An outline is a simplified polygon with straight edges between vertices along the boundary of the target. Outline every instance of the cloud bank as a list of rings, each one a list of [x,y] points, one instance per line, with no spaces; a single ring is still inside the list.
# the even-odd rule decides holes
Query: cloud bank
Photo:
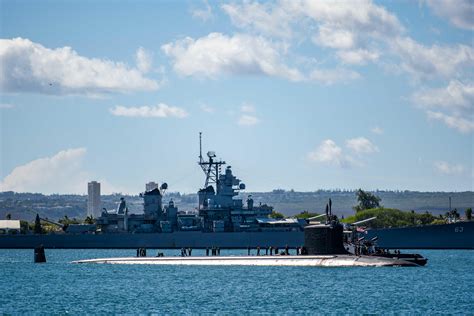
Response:
[[[237,34],[233,36],[228,36],[221,33],[211,33],[207,36],[196,39],[188,37],[162,46],[163,52],[172,59],[173,68],[179,74],[185,76],[205,77],[215,79],[222,75],[249,75],[256,74],[279,77],[294,81],[298,81],[303,80],[303,76],[297,69],[289,67],[283,63],[281,53],[281,47],[277,44],[267,40],[262,37],[256,37],[243,34]]]
[[[428,6],[432,9],[434,13],[443,18],[446,18],[450,23],[459,28],[470,30],[474,30],[474,5],[472,0],[458,0],[454,1],[450,0],[426,0]]]
[[[74,148],[61,151],[50,157],[40,158],[29,162],[13,169],[11,173],[4,178],[0,184],[1,191],[30,192],[55,193],[61,192],[82,193],[86,190],[87,178],[87,174],[81,170],[81,165],[86,152],[86,148]]]
[[[47,48],[42,45],[23,38],[16,38],[12,39],[0,39],[0,88],[5,92],[20,93],[27,92],[57,95],[73,94],[78,95],[93,95],[109,93],[158,90],[159,85],[156,81],[145,77],[140,69],[130,67],[123,63],[95,58],[89,58],[81,56],[70,47],[51,49]],[[141,66],[143,71],[147,67],[144,56],[139,50]]]
[[[445,125],[462,133],[468,133],[474,131],[474,84],[466,83],[456,80],[452,80],[446,87],[430,89],[424,89],[413,94],[411,98],[412,102],[417,106],[424,109],[429,119],[441,121]]]
[[[101,184],[101,190],[103,194],[108,194],[127,191],[113,186],[109,182],[104,179],[98,179],[92,174],[84,170],[83,165],[83,161],[87,152],[86,148],[73,148],[60,151],[52,156],[36,159],[14,168],[0,183],[0,191],[31,192],[38,192],[46,194],[64,193],[75,194],[87,194],[87,183],[93,179],[97,179]]]

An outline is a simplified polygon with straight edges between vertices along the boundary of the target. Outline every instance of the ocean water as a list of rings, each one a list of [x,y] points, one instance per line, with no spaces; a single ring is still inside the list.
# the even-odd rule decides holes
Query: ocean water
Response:
[[[303,267],[259,267],[227,266],[223,267],[193,266],[125,265],[71,264],[72,260],[104,257],[135,256],[135,250],[58,250],[46,249],[47,264],[33,264],[33,250],[12,250],[0,249],[0,314],[216,314],[388,314],[474,314],[474,251],[434,251],[422,250],[416,251],[429,259],[428,266],[416,268],[325,268]],[[223,251],[221,255],[244,255],[246,251]],[[178,255],[178,251],[164,250],[165,256]],[[148,249],[148,255],[156,254],[156,250]],[[198,250],[193,250],[193,255],[203,254]]]

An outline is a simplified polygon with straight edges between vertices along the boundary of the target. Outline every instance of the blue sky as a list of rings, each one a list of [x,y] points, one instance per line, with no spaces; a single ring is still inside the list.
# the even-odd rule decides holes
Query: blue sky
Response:
[[[1,1],[0,83],[1,149],[0,190],[52,193],[86,193],[86,181],[99,180],[104,192],[139,193],[148,181],[168,182],[171,191],[194,192],[204,183],[202,172],[197,164],[198,134],[202,130],[204,150],[213,150],[233,168],[235,174],[245,182],[249,191],[264,191],[280,188],[304,191],[343,188],[455,191],[473,190],[474,68],[474,11],[472,1],[432,1],[315,1],[243,2],[208,1]]]

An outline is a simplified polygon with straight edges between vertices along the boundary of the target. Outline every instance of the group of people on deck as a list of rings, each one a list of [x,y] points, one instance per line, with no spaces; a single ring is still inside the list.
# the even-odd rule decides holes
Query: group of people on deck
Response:
[[[287,244],[287,246],[282,251],[277,247],[272,247],[272,246],[264,248],[266,256],[271,255],[269,256],[277,255],[281,255],[279,256],[286,255],[290,255],[290,249]],[[307,255],[308,253],[306,248],[304,247],[298,247],[294,248],[296,252],[296,255]],[[261,254],[261,249],[258,245],[258,247],[256,247],[256,256],[260,256]],[[247,251],[247,255],[250,256],[252,255],[252,251],[251,253],[252,248],[248,246]]]

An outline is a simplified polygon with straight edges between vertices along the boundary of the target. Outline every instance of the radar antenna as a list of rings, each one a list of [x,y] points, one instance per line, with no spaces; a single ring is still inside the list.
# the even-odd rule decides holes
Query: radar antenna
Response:
[[[205,161],[202,156],[202,132],[200,132],[199,135],[200,152],[199,157],[199,161],[198,163],[201,167],[206,177],[204,188],[206,188],[210,185],[215,184],[216,186],[216,192],[217,190],[218,178],[221,172],[221,166],[227,163],[224,161],[213,161],[216,157],[215,152],[211,151],[207,152],[208,161]]]
[[[203,162],[202,155],[202,132],[199,132],[199,154],[200,152],[199,157],[199,162],[201,163]]]

